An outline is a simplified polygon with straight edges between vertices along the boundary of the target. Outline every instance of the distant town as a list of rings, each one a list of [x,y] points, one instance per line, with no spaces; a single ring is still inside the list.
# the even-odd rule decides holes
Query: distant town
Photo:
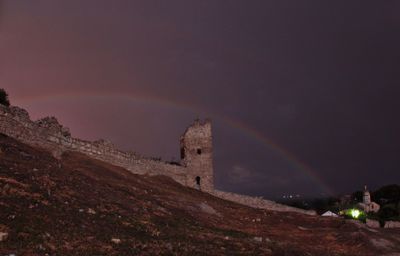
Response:
[[[375,227],[400,227],[400,186],[395,184],[382,187],[374,191],[369,191],[366,185],[363,190],[358,190],[352,193],[336,197],[324,197],[312,199],[308,199],[299,194],[291,194],[283,195],[281,200],[278,202],[307,210],[314,210],[320,215],[324,216],[349,218],[356,219],[362,222]]]

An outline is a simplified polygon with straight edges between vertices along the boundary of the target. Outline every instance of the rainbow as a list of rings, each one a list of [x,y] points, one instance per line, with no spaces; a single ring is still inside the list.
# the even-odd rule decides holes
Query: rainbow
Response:
[[[163,97],[158,97],[154,95],[141,92],[107,92],[77,92],[49,93],[51,94],[29,96],[14,98],[14,102],[18,105],[28,107],[32,104],[39,102],[57,100],[68,100],[81,98],[84,99],[108,99],[116,98],[120,100],[125,99],[131,101],[148,104],[158,104],[165,107],[188,110],[204,116],[211,115],[226,124],[244,134],[257,141],[266,147],[272,150],[281,156],[294,167],[312,180],[322,191],[328,195],[332,195],[334,194],[333,190],[316,171],[307,164],[299,159],[292,153],[273,141],[273,140],[267,137],[260,131],[237,119],[209,111],[194,105],[188,102],[171,100]]]

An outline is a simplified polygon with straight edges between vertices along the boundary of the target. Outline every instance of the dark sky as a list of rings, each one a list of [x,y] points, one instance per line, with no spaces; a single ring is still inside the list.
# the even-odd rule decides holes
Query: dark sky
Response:
[[[297,1],[256,1],[182,0],[136,1],[74,0],[0,1],[0,86],[9,92],[12,103],[26,108],[34,119],[52,114],[70,128],[74,136],[89,139],[106,138],[121,147],[168,160],[179,157],[179,137],[194,118],[213,118],[214,132],[216,186],[221,189],[273,198],[286,194],[316,195],[354,191],[366,184],[373,188],[387,184],[400,182],[400,102],[400,1]]]

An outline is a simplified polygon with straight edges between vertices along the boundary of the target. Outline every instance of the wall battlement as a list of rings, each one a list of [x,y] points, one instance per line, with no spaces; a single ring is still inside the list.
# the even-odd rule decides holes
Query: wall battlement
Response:
[[[60,158],[63,152],[70,151],[78,152],[99,160],[124,168],[136,174],[157,175],[164,175],[170,177],[182,185],[202,190],[220,198],[256,208],[266,209],[278,211],[287,211],[315,215],[314,211],[307,211],[283,205],[264,199],[215,190],[214,191],[213,157],[212,135],[211,122],[208,120],[201,122],[197,120],[190,126],[186,130],[180,139],[181,155],[181,160],[180,165],[159,161],[149,158],[144,157],[134,152],[127,152],[119,150],[111,143],[104,140],[100,140],[91,142],[72,137],[68,128],[62,126],[55,117],[46,117],[33,122],[30,118],[29,113],[25,110],[16,106],[6,107],[0,104],[0,133],[7,135],[29,145],[41,147],[51,152],[56,158]]]
[[[48,117],[35,121],[31,120],[27,111],[21,108],[13,106],[8,108],[0,105],[0,132],[33,146],[38,146],[49,151],[56,157],[60,157],[63,152],[68,151],[73,151],[82,153],[96,159],[122,167],[136,174],[161,175],[169,176],[178,182],[186,186],[186,169],[184,166],[174,165],[144,157],[132,152],[125,152],[117,149],[112,143],[102,140],[91,142],[72,137],[68,128],[62,126],[55,117]]]

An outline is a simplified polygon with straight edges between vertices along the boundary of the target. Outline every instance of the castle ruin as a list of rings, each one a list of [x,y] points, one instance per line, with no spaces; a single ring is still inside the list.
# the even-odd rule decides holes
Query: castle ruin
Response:
[[[180,138],[181,160],[179,164],[174,164],[147,158],[133,152],[125,152],[118,149],[111,143],[104,140],[100,140],[91,142],[72,137],[69,129],[60,125],[56,118],[52,117],[48,117],[35,121],[31,120],[27,111],[21,108],[15,106],[7,107],[0,104],[0,132],[8,136],[18,140],[26,144],[42,148],[52,153],[54,157],[60,158],[65,151],[72,151],[82,153],[92,158],[106,162],[124,168],[133,173],[137,174],[154,176],[155,175],[164,175],[170,177],[182,185],[203,191],[223,199],[228,200],[253,207],[278,211],[287,211],[303,213],[304,214],[315,215],[314,211],[307,211],[283,205],[258,197],[254,197],[216,190],[214,185],[212,131],[211,122],[208,120],[201,122],[197,120],[190,126]]]
[[[214,191],[213,166],[213,155],[212,138],[211,123],[208,119],[204,123],[200,123],[197,119],[192,126],[188,127],[186,131],[182,136],[180,141],[181,153],[181,164],[187,168],[186,175],[186,186],[193,187],[206,191]]]

